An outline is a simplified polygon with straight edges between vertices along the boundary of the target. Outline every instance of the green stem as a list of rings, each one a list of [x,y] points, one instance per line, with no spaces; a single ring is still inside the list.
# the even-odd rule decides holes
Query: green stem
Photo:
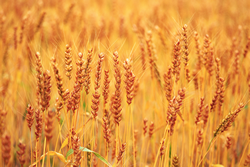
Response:
[[[198,165],[199,166],[202,162],[209,151],[210,148],[212,144],[216,141],[217,137],[213,137],[209,144],[207,151],[203,157],[200,161]],[[215,140],[214,141],[214,139],[215,139]]]

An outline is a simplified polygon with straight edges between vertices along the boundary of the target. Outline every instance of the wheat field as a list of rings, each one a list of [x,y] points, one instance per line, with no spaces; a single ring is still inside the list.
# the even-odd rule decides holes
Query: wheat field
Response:
[[[250,118],[249,109],[250,87],[250,0],[244,0],[198,0],[190,1],[186,0],[166,1],[142,0],[138,1],[100,0],[87,1],[75,0],[70,1],[52,0],[0,0],[0,146],[0,166],[28,166],[45,167],[70,166],[77,167],[82,166],[167,167],[235,167],[250,166]]]

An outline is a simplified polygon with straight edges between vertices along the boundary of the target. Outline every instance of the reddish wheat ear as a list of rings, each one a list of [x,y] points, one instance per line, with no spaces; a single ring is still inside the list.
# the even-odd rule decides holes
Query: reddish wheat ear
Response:
[[[2,157],[4,161],[4,164],[7,165],[8,165],[9,161],[11,157],[11,136],[7,134],[7,131],[4,135],[3,133],[2,140],[2,152],[3,150],[2,154]]]
[[[18,157],[19,163],[20,161],[21,167],[25,166],[24,165],[26,160],[25,159],[25,153],[26,145],[21,142],[19,142],[18,147],[19,147],[19,151],[17,151]]]

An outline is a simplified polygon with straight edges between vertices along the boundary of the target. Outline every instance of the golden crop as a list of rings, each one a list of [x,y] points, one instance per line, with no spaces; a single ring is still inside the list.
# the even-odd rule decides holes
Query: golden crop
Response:
[[[144,166],[161,167],[241,167],[250,165],[250,116],[249,112],[250,82],[250,31],[250,1],[223,0],[178,0],[174,1],[160,0],[118,1],[114,0],[72,1],[50,0],[1,0],[0,7],[0,146],[0,166],[74,166],[109,166],[140,167]]]

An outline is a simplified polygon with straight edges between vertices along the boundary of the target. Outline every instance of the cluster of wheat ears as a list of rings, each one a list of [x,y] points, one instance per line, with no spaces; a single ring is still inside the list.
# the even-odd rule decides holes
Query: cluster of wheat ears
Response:
[[[250,12],[250,0],[237,1],[233,0],[221,1],[213,0],[191,1],[187,0],[167,1],[142,0],[138,1],[95,0],[91,1],[31,0],[0,0],[0,149],[0,166],[54,166],[113,166],[196,167],[238,167],[250,165],[250,117],[249,110],[250,86]]]

